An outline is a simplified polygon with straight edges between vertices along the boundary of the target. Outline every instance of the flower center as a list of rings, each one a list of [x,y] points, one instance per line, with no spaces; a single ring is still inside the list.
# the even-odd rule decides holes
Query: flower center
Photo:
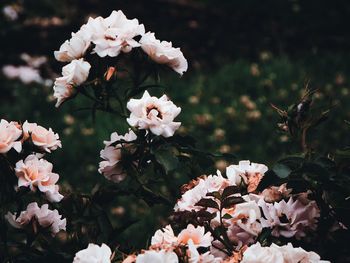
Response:
[[[106,35],[104,36],[105,40],[109,40],[114,41],[117,39],[115,37],[108,35]]]
[[[161,120],[162,118],[162,114],[160,110],[155,105],[151,105],[147,107],[146,112],[148,117],[150,117],[149,115],[153,109],[154,110],[158,112],[157,113],[156,117],[160,118]]]

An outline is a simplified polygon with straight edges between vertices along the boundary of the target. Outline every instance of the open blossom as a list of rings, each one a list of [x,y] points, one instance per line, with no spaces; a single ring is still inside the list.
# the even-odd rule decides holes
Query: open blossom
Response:
[[[105,147],[100,153],[100,155],[104,160],[100,162],[99,167],[99,172],[104,175],[108,179],[117,183],[121,181],[125,178],[126,174],[122,162],[122,147],[125,150],[131,150],[129,143],[118,143],[115,145],[111,145],[118,141],[122,141],[129,142],[136,140],[137,136],[131,129],[129,132],[124,135],[119,135],[115,132],[111,134],[111,141],[104,141]]]
[[[286,198],[290,196],[290,194],[292,191],[292,189],[287,189],[287,185],[286,183],[279,186],[272,186],[263,190],[263,191],[260,195],[264,197],[265,202],[274,202],[282,200],[282,198]]]
[[[181,244],[188,244],[189,240],[192,240],[194,246],[199,247],[208,247],[210,246],[212,241],[213,241],[213,237],[211,236],[210,232],[205,233],[205,228],[201,226],[194,227],[192,224],[189,224],[186,229],[182,230],[179,234],[178,237],[178,242]]]
[[[30,187],[31,190],[36,190],[37,187],[41,192],[46,194],[51,201],[58,202],[64,197],[58,193],[58,187],[56,184],[59,178],[58,174],[52,172],[53,166],[51,163],[43,159],[39,159],[36,155],[29,155],[25,160],[21,160],[16,163],[15,171],[18,178],[18,187]]]
[[[252,163],[247,160],[243,161],[240,161],[238,165],[231,165],[226,168],[226,174],[228,178],[234,185],[238,185],[243,181],[247,186],[248,193],[249,192],[254,192],[257,188],[266,171],[268,170],[267,166],[263,165],[264,164]]]
[[[136,257],[136,263],[178,263],[179,261],[178,256],[173,251],[161,250],[158,251],[154,250],[147,250],[140,254]]]
[[[29,224],[33,219],[43,228],[49,228],[53,235],[57,234],[61,230],[66,230],[66,219],[62,219],[57,210],[50,210],[47,204],[43,204],[40,208],[36,202],[32,203],[28,204],[27,208],[24,212],[23,210],[17,218],[16,215],[9,212],[7,213],[6,218],[11,225],[16,228],[22,228]]]
[[[315,230],[317,226],[317,222],[320,215],[320,211],[315,201],[308,200],[306,204],[299,198],[294,201],[291,196],[288,201],[283,200],[279,202],[271,203],[266,203],[263,199],[259,200],[258,204],[262,209],[264,217],[261,218],[261,223],[263,227],[272,228],[272,235],[277,237],[282,236],[289,238],[292,237],[296,237],[298,240],[306,235],[307,230]]]
[[[146,90],[141,99],[131,99],[127,104],[127,109],[131,112],[130,116],[127,120],[130,126],[136,127],[140,129],[149,129],[153,134],[157,135],[161,135],[164,137],[171,137],[180,126],[182,124],[179,122],[174,122],[175,117],[177,117],[181,111],[181,108],[176,106],[172,101],[171,102],[165,94],[160,98],[152,96],[152,98]]]
[[[174,48],[171,42],[161,41],[155,38],[155,33],[148,32],[143,35],[140,41],[141,47],[146,54],[153,60],[157,63],[161,64],[165,64],[172,68],[175,71],[181,75],[187,71],[188,65],[187,61],[184,56],[180,49],[181,48]]]
[[[228,209],[223,211],[233,217],[227,220],[231,226],[229,228],[233,227],[238,226],[246,232],[254,236],[258,236],[262,231],[262,227],[259,221],[261,217],[260,209],[256,202],[251,200],[247,196],[243,196],[244,199],[248,199],[246,202],[235,205],[232,209]]]
[[[197,247],[191,239],[188,242],[188,248],[187,252],[189,260],[188,262],[191,263],[218,263],[222,262],[221,258],[217,258],[208,251],[208,252],[201,254],[198,252]]]
[[[57,60],[63,62],[69,62],[75,59],[79,59],[82,58],[89,47],[91,42],[91,34],[90,30],[87,25],[83,25],[78,32],[74,33],[72,33],[71,39],[65,41],[61,46],[59,50],[54,52],[54,55]]]
[[[241,263],[329,263],[329,261],[325,261],[320,259],[319,255],[314,252],[308,252],[303,249],[299,247],[295,249],[290,243],[284,246],[280,246],[273,244],[269,247],[261,247],[260,243],[256,243],[244,251],[243,256]]]
[[[151,245],[171,245],[177,243],[177,239],[178,240],[174,233],[172,228],[171,225],[167,225],[165,228],[157,230],[151,239]]]
[[[139,24],[138,19],[127,19],[123,12],[119,10],[120,11],[113,11],[109,17],[105,18],[100,17],[94,18],[90,18],[87,24],[87,26],[92,33],[92,41],[95,45],[94,51],[101,57],[109,56],[112,57],[118,56],[122,52],[126,53],[131,51],[133,48],[141,46],[134,38],[134,37],[145,34],[145,29],[143,24]]]
[[[200,177],[193,183],[193,187],[187,190],[178,201],[175,207],[175,211],[188,211],[195,210],[197,211],[201,209],[201,207],[195,205],[203,198],[207,198],[207,193],[217,191],[223,190],[227,186],[229,185],[229,181],[223,177],[219,174],[217,175],[212,175]]]
[[[7,65],[3,66],[2,71],[5,76],[10,79],[18,79],[24,83],[25,84],[34,83],[32,82],[39,83],[43,83],[43,80],[38,70],[29,66],[20,66]]]
[[[14,149],[18,152],[20,152],[22,148],[22,145],[20,141],[16,141],[22,136],[22,131],[19,124],[15,122],[9,122],[3,119],[1,119],[0,124],[0,153],[5,153],[9,151],[9,150],[13,148]]]
[[[24,136],[24,140],[25,139],[31,138],[33,144],[45,151],[50,152],[57,149],[62,147],[61,142],[59,139],[59,135],[58,134],[53,132],[51,128],[47,129],[35,123],[30,123],[27,121],[25,121],[22,127]]]
[[[100,245],[102,246],[95,245],[97,244],[90,243],[86,249],[81,250],[77,252],[74,258],[73,263],[109,263],[111,262],[110,258],[112,254],[111,249],[105,244]]]
[[[63,102],[73,95],[75,91],[74,87],[80,85],[87,80],[91,66],[90,64],[82,59],[73,60],[68,64],[62,68],[62,77],[56,78],[54,86],[54,96],[57,100],[56,107],[60,106]]]

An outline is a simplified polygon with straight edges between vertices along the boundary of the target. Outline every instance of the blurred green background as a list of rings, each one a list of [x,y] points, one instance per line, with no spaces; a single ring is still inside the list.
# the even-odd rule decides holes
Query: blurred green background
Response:
[[[320,105],[326,107],[333,106],[330,120],[317,130],[315,144],[325,151],[350,144],[349,127],[343,120],[350,120],[350,91],[349,87],[350,67],[350,2],[346,0],[333,1],[269,0],[265,1],[251,0],[242,1],[148,0],[123,1],[119,0],[36,0],[8,1],[2,0],[0,4],[2,12],[0,26],[0,66],[26,64],[19,56],[24,52],[32,56],[44,56],[48,59],[39,69],[42,77],[47,80],[45,85],[33,83],[25,84],[19,80],[7,78],[4,74],[0,74],[0,107],[1,119],[36,122],[59,133],[64,147],[48,157],[54,164],[55,171],[61,175],[61,183],[67,189],[89,191],[97,183],[105,183],[104,177],[98,174],[99,152],[103,147],[103,143],[113,131],[124,133],[127,128],[125,121],[107,113],[98,113],[94,123],[90,110],[81,110],[90,104],[82,96],[63,105],[59,110],[54,107],[52,84],[49,80],[60,74],[62,65],[54,60],[53,52],[91,16],[108,16],[111,11],[120,9],[130,18],[138,18],[148,30],[156,32],[158,38],[170,41],[181,48],[189,62],[189,71],[180,78],[170,71],[161,76],[161,82],[166,87],[165,91],[182,110],[179,118],[183,124],[179,132],[197,137],[199,147],[211,151],[236,154],[239,158],[269,164],[284,155],[299,149],[299,145],[289,141],[287,136],[277,131],[278,116],[269,103],[285,108],[292,103],[298,101],[307,82],[312,89],[319,89],[314,96]],[[11,6],[17,13],[17,18],[7,16],[4,8]],[[216,167],[221,168],[226,164],[219,160]]]

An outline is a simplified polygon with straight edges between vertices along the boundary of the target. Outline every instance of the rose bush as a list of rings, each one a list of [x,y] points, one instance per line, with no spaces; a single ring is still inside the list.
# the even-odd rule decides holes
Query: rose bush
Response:
[[[234,155],[208,152],[197,149],[193,138],[175,133],[182,123],[174,121],[181,111],[165,94],[160,97],[151,96],[147,90],[160,88],[158,73],[165,65],[181,75],[187,71],[187,61],[181,51],[168,42],[157,40],[153,33],[145,33],[145,27],[135,19],[130,20],[120,11],[113,11],[108,18],[92,18],[67,40],[54,55],[58,61],[70,63],[62,67],[62,77],[57,78],[53,87],[58,106],[77,96],[85,96],[91,103],[92,114],[101,111],[113,114],[130,125],[129,132],[122,136],[119,130],[112,133],[101,152],[99,171],[111,182],[97,186],[88,194],[69,189],[59,192],[59,175],[53,172],[52,164],[44,159],[44,155],[61,147],[59,136],[51,130],[27,121],[22,124],[1,120],[0,131],[1,205],[1,257],[4,261],[41,262],[53,259],[63,262],[274,262],[328,262],[338,257],[319,240],[338,244],[348,234],[349,220],[348,208],[349,150],[345,149],[332,155],[322,155],[308,143],[307,134],[327,118],[328,109],[318,112],[313,106],[313,92],[308,89],[300,100],[286,110],[273,106],[282,119],[279,125],[282,131],[300,143],[302,153],[280,159],[273,166],[238,160]],[[137,198],[144,207],[164,206],[172,211],[168,220],[150,239],[150,246],[140,250],[134,247],[132,238],[126,239],[122,232],[129,232],[134,222],[129,221],[123,226],[113,220],[112,213],[116,197]],[[227,159],[226,173],[213,170],[213,159]]]

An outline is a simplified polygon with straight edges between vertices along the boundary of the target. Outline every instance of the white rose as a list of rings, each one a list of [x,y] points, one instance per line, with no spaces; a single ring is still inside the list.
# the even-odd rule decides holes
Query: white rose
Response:
[[[187,61],[184,56],[180,49],[181,48],[176,48],[172,47],[172,42],[162,41],[156,39],[154,33],[148,32],[142,36],[140,41],[141,47],[146,54],[153,60],[157,63],[162,64],[168,65],[170,67],[175,71],[181,75],[187,71],[188,65]]]
[[[89,32],[89,28],[85,25],[83,25],[80,30],[76,33],[72,33],[72,35],[71,39],[65,41],[61,46],[59,50],[54,52],[54,55],[57,60],[63,62],[69,62],[75,59],[78,59],[83,57],[86,51],[89,47],[91,42],[90,37],[91,39],[91,33]]]
[[[179,261],[178,257],[177,256],[174,252],[170,251],[160,250],[161,251],[148,250],[143,253],[144,254],[139,254],[136,259],[136,263],[178,263]]]
[[[119,10],[120,11],[113,11],[110,16],[106,18],[98,17],[94,19],[90,18],[87,25],[92,33],[92,41],[95,45],[94,51],[101,57],[109,56],[113,57],[117,56],[122,52],[126,53],[131,51],[133,47],[138,47],[141,45],[136,41],[132,38],[145,33],[144,25],[140,24],[136,18],[131,20],[127,19],[123,12]]]
[[[111,134],[111,141],[104,141],[105,147],[100,153],[101,158],[105,160],[100,162],[99,167],[99,172],[104,175],[107,179],[117,183],[125,179],[126,174],[124,168],[120,162],[122,159],[122,148],[128,149],[130,144],[124,143],[118,143],[114,146],[110,145],[118,141],[123,141],[128,142],[136,140],[137,135],[131,130],[123,136],[119,135],[115,132]]]
[[[285,263],[284,258],[282,253],[279,248],[273,247],[263,247],[259,244],[261,243],[256,243],[248,248],[244,253],[243,256],[241,263]]]
[[[174,122],[175,117],[181,112],[181,108],[176,106],[172,101],[171,102],[165,94],[160,98],[152,96],[152,98],[146,90],[141,99],[131,99],[127,104],[127,109],[131,112],[130,116],[127,120],[130,126],[136,127],[140,129],[149,129],[153,134],[157,135],[161,135],[165,137],[169,137],[173,136],[174,132],[180,127],[181,123],[179,122]]]
[[[58,107],[66,100],[73,95],[75,91],[73,86],[78,86],[87,80],[91,66],[90,64],[82,59],[74,60],[62,68],[62,77],[56,78],[54,85],[54,96],[57,100],[56,107]]]
[[[74,258],[73,263],[109,263],[111,262],[110,258],[112,253],[110,248],[107,245],[103,244],[100,246],[90,243],[86,249],[81,250],[77,252]]]
[[[231,183],[235,185],[239,185],[242,181],[247,185],[247,188],[248,192],[254,192],[264,175],[266,171],[267,173],[268,168],[265,164],[251,163],[249,160],[243,160],[245,161],[240,161],[238,165],[231,165],[226,168],[226,174]]]

